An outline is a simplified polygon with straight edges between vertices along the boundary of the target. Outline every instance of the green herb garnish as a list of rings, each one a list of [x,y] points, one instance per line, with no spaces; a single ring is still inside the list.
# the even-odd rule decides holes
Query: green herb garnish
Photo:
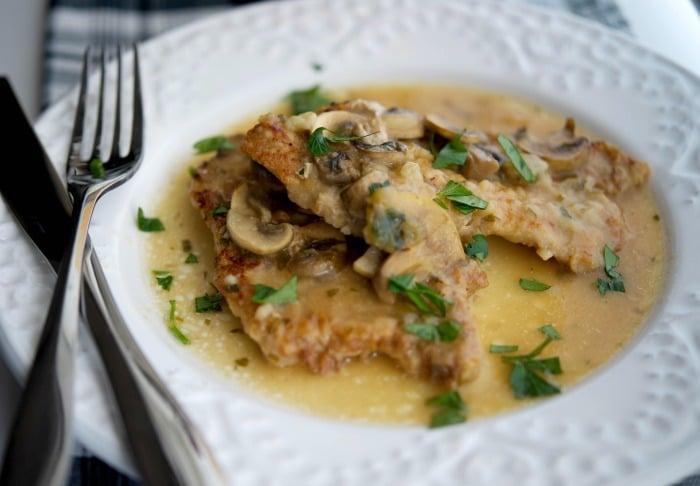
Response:
[[[139,207],[137,213],[137,226],[139,230],[146,232],[154,232],[166,230],[163,224],[159,218],[151,218],[145,217],[142,208]]]
[[[189,264],[199,263],[198,262],[198,258],[195,254],[191,253],[189,253],[186,258],[184,262],[184,263]]]
[[[536,178],[527,164],[516,146],[507,136],[500,134],[497,139],[500,145],[510,160],[516,170],[526,182],[531,183],[535,182]]]
[[[330,152],[330,143],[346,142],[350,141],[359,140],[374,134],[375,132],[360,136],[343,136],[341,133],[330,130],[324,127],[317,127],[311,134],[307,143],[307,147],[314,156],[321,156]],[[333,136],[328,137],[324,135],[324,131],[329,133]]]
[[[176,324],[175,314],[176,312],[176,300],[169,300],[170,311],[169,312],[169,330],[182,344],[186,345],[191,343],[190,339],[182,333]]]
[[[221,303],[223,296],[218,293],[211,294],[205,293],[204,295],[195,298],[195,311],[198,313],[213,312],[217,312],[222,310]]]
[[[406,296],[422,313],[440,316],[445,316],[448,307],[453,303],[445,299],[436,291],[428,286],[419,282],[414,282],[414,274],[408,273],[390,277],[388,281],[388,287],[390,291]]]
[[[468,214],[478,209],[486,209],[488,206],[488,202],[475,195],[468,189],[459,183],[450,180],[442,190],[437,193],[438,195],[443,197],[451,202],[453,207],[459,212],[463,214]]]
[[[608,291],[625,292],[625,288],[623,278],[621,274],[615,269],[619,264],[619,258],[615,252],[606,244],[603,249],[604,269],[606,275],[609,279],[605,280],[599,278],[597,281],[597,286],[600,296],[605,295]]]
[[[368,189],[370,195],[372,194],[378,189],[389,186],[390,184],[390,180],[386,180],[382,182],[381,183],[377,182],[370,184]]]
[[[194,143],[193,147],[198,155],[219,150],[231,150],[235,148],[235,146],[225,135],[218,135],[202,139]]]
[[[509,345],[495,344],[491,344],[489,348],[489,352],[494,354],[509,353],[515,352],[519,349],[519,345]]]
[[[532,291],[544,291],[550,288],[551,286],[547,284],[534,279],[529,279],[519,278],[519,285],[523,290]]]
[[[152,273],[154,276],[157,283],[166,291],[170,289],[172,283],[174,278],[171,272],[164,270],[153,270]]]
[[[105,170],[103,162],[100,158],[93,158],[89,163],[89,168],[91,175],[92,179],[103,179],[105,176]]]
[[[430,406],[439,407],[439,409],[432,415],[431,420],[430,427],[433,428],[457,424],[466,422],[468,409],[457,390],[451,390],[430,398],[425,403]]]
[[[260,303],[270,303],[275,304],[288,303],[297,300],[297,276],[295,275],[279,289],[276,289],[263,284],[254,284],[254,294],[252,298],[253,302]]]
[[[483,262],[488,256],[489,252],[488,242],[485,236],[481,234],[473,234],[471,242],[465,245],[465,253],[471,258],[473,258]]]
[[[539,359],[537,357],[551,341],[561,339],[560,335],[552,325],[546,325],[538,329],[545,335],[544,341],[530,353],[522,355],[510,355],[501,357],[502,362],[507,363],[513,366],[509,379],[511,387],[516,398],[547,396],[560,393],[559,387],[547,381],[542,374],[560,374],[562,370],[558,357]],[[495,353],[504,353],[514,351],[518,349],[516,345],[491,345],[490,352]]]
[[[404,325],[404,330],[409,333],[414,335],[424,340],[432,342],[452,342],[458,337],[461,331],[461,328],[457,322],[448,319],[437,324],[423,323],[414,323]]]
[[[433,163],[433,167],[438,168],[444,168],[455,165],[462,166],[465,164],[468,154],[468,150],[461,140],[461,135],[465,132],[463,131],[451,139],[438,153]]]
[[[296,115],[297,114],[313,111],[332,102],[333,100],[321,92],[320,85],[315,85],[308,89],[293,91],[288,95],[288,99],[291,103],[292,107],[292,113]]]
[[[223,204],[222,204],[213,209],[211,213],[214,216],[225,215],[229,212],[229,207]]]

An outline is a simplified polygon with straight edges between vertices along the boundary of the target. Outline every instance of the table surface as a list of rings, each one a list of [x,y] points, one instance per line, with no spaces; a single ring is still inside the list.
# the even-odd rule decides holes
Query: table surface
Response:
[[[700,0],[617,0],[618,7],[629,24],[629,31],[637,40],[650,49],[668,58],[677,64],[700,76]],[[45,1],[4,0],[0,8],[0,73],[9,77],[18,94],[21,103],[30,119],[35,119],[39,112],[41,87],[41,46],[37,32],[44,21],[42,17]],[[19,385],[0,358],[0,451],[3,451],[11,417],[19,394]],[[538,0],[533,3],[547,4],[546,0]]]

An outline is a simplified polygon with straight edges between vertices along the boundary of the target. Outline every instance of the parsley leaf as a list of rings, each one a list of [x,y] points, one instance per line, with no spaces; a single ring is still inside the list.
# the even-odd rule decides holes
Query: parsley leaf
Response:
[[[89,168],[91,175],[92,179],[103,179],[105,176],[105,171],[103,161],[99,158],[93,158],[89,163]]]
[[[409,333],[414,335],[424,340],[432,342],[452,342],[458,337],[461,331],[461,328],[457,322],[450,320],[443,321],[436,325],[427,323],[413,323],[404,325],[404,330]]]
[[[555,357],[541,359],[537,358],[547,345],[554,340],[562,339],[552,324],[541,326],[538,330],[545,335],[544,341],[531,352],[523,355],[509,355],[501,357],[502,362],[511,364],[512,368],[509,378],[510,384],[516,398],[547,396],[560,393],[560,388],[546,380],[541,374],[560,374],[562,370],[559,358]],[[492,345],[489,350],[492,353],[507,353],[513,351],[517,351],[518,347],[514,345]]]
[[[221,204],[215,208],[211,211],[212,216],[226,215],[228,213],[229,209],[225,204]]]
[[[468,409],[457,390],[451,390],[425,400],[426,404],[430,406],[440,407],[431,417],[430,427],[434,428],[466,422]]]
[[[605,280],[599,278],[597,281],[597,286],[600,296],[605,295],[608,291],[625,292],[625,288],[623,278],[621,274],[615,269],[619,264],[619,258],[615,252],[606,244],[603,249],[604,269],[606,275],[609,279]]]
[[[408,273],[390,277],[388,281],[388,287],[391,292],[405,295],[422,313],[440,316],[445,316],[448,306],[453,303],[445,299],[436,291],[428,286],[419,282],[414,282],[414,274]]]
[[[550,288],[552,286],[534,279],[529,279],[519,278],[519,285],[523,290],[532,291],[544,291]]]
[[[465,132],[463,131],[451,139],[438,153],[433,163],[433,168],[444,168],[455,165],[462,166],[465,164],[468,154],[468,150],[461,140],[461,136]]]
[[[465,252],[470,258],[474,258],[478,260],[483,262],[488,256],[489,252],[488,242],[484,235],[480,234],[474,234],[472,237],[472,242],[465,244]]]
[[[389,186],[390,184],[390,180],[386,180],[382,182],[381,183],[377,182],[370,184],[368,189],[370,195],[372,194],[378,189]]]
[[[202,154],[219,150],[231,150],[235,148],[234,144],[224,135],[218,135],[202,139],[193,144],[196,154]]]
[[[305,90],[297,90],[290,93],[287,98],[291,102],[293,115],[315,110],[332,102],[333,100],[324,94],[323,94],[319,85],[315,85]]]
[[[195,298],[195,310],[197,313],[212,312],[217,312],[222,310],[221,303],[223,297],[220,293],[211,294],[205,293],[204,295]]]
[[[486,209],[489,203],[475,195],[468,189],[461,184],[452,180],[450,180],[442,190],[437,193],[440,197],[441,195],[451,202],[453,207],[459,212],[463,214],[468,214],[478,209]]]
[[[536,182],[536,177],[531,170],[523,158],[520,152],[516,146],[507,136],[500,134],[497,139],[502,148],[510,160],[514,167],[526,182],[531,183]]]
[[[254,294],[252,298],[253,302],[260,303],[270,303],[274,304],[287,303],[297,300],[297,276],[295,275],[278,290],[263,284],[254,284]]]
[[[160,219],[156,218],[151,218],[145,217],[142,208],[139,207],[137,213],[137,225],[139,230],[146,232],[152,232],[163,231],[165,228],[163,224]]]
[[[170,311],[169,312],[169,330],[182,344],[186,345],[191,343],[190,339],[185,335],[181,331],[177,326],[175,320],[176,304],[176,300],[169,300]]]
[[[152,273],[155,278],[157,283],[166,291],[170,289],[172,283],[174,278],[171,272],[163,270],[153,270]]]
[[[358,140],[374,134],[375,132],[359,136],[343,136],[341,133],[330,130],[324,127],[317,127],[311,134],[307,143],[307,147],[314,156],[321,156],[330,152],[330,143],[344,142]],[[324,131],[329,133],[333,136],[328,137],[324,135]]]
[[[189,253],[186,258],[184,262],[184,263],[189,264],[199,263],[198,262],[198,258],[195,254],[191,253]]]

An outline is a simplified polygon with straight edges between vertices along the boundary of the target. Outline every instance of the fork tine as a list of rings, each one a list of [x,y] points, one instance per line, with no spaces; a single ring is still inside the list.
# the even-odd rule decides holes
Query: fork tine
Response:
[[[80,160],[81,150],[83,135],[85,112],[85,101],[86,97],[89,57],[90,50],[89,46],[84,50],[80,79],[79,90],[73,126],[71,136],[71,140],[69,152],[69,158],[73,159]]]
[[[122,73],[121,75],[122,61],[121,46],[117,44],[116,51],[116,85],[114,124],[111,148],[111,153],[109,158],[109,162],[114,162],[119,161],[120,151],[121,125],[121,94],[122,88],[121,84]]]
[[[133,44],[133,55],[134,59],[133,72],[133,112],[131,138],[129,151],[126,157],[130,160],[138,159],[141,155],[143,144],[143,109],[141,88],[139,58],[137,45]]]
[[[100,78],[98,96],[98,105],[100,108],[97,113],[97,118],[95,124],[95,130],[92,147],[89,153],[89,160],[100,158],[101,152],[102,127],[104,111],[104,97],[106,73],[105,64],[105,49],[103,45],[100,52],[99,62]]]

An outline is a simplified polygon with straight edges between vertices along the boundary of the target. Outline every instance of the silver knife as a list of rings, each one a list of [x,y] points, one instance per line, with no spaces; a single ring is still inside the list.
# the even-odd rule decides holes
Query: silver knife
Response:
[[[144,485],[225,485],[223,472],[200,434],[157,375],[133,339],[112,298],[101,266],[95,254],[91,252],[85,266],[85,317],[111,384],[112,394],[120,413],[134,461]],[[0,192],[15,218],[55,270],[58,266],[68,237],[70,203],[62,183],[23,111],[7,79],[0,76],[0,104],[3,108],[3,115],[9,122],[9,130],[0,131],[0,138],[6,138],[4,145],[22,147],[23,163],[6,164],[0,183]],[[52,450],[45,454],[41,451],[31,451],[37,459],[30,464],[22,464],[5,457],[1,478],[15,478],[15,484],[36,484],[33,480],[41,477],[63,451]],[[27,447],[34,447],[40,437],[24,438]],[[33,428],[40,432],[48,423]],[[8,448],[23,447],[22,443]]]

